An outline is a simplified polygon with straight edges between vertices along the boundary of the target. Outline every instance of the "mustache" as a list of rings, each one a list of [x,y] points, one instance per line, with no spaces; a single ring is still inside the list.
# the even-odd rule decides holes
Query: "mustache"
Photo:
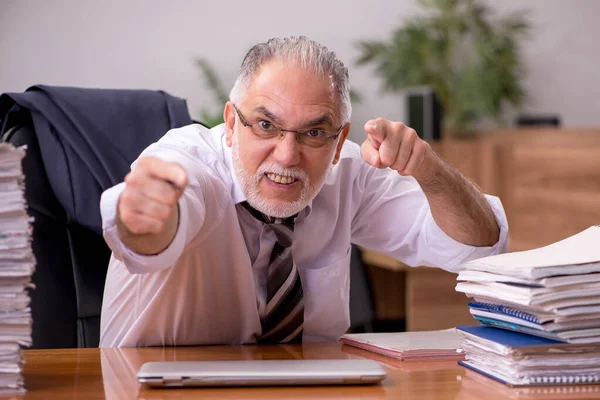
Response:
[[[299,168],[285,168],[275,163],[271,163],[267,164],[263,164],[259,167],[257,171],[256,176],[258,180],[264,175],[268,173],[273,173],[278,175],[291,177],[299,180],[303,182],[308,181],[308,176],[305,171],[304,171]]]

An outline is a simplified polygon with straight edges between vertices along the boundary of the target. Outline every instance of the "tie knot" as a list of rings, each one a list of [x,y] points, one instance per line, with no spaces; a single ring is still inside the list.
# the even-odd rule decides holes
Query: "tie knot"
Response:
[[[269,216],[259,211],[254,208],[246,201],[240,203],[244,208],[250,212],[250,214],[258,220],[266,224],[271,225],[284,225],[293,231],[295,223],[295,219],[298,215],[298,213],[286,218],[278,218]]]

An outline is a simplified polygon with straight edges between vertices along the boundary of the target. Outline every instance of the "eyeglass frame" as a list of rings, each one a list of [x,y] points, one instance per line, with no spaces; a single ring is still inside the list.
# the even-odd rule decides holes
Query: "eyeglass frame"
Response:
[[[306,132],[312,130],[310,129],[304,131],[300,130],[296,130],[284,129],[278,126],[271,122],[276,129],[276,131],[279,131],[279,137],[282,138],[284,137],[284,132],[296,133],[296,140],[299,141],[300,135],[306,135]],[[243,126],[253,128],[254,124],[249,123],[247,119],[243,115],[239,109],[236,105],[232,103],[235,110]],[[342,124],[334,135],[326,135],[325,138],[328,139],[337,139],[342,132],[342,130],[349,124]],[[325,144],[326,142],[322,143]]]

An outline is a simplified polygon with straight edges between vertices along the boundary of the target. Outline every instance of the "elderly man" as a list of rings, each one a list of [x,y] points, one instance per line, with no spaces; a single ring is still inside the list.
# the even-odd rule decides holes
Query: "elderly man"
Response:
[[[485,195],[443,160],[407,126],[381,118],[365,122],[366,139],[360,147],[348,140],[351,111],[348,70],[332,51],[301,36],[259,43],[248,52],[224,110],[224,124],[209,130],[197,124],[172,130],[142,153],[123,182],[105,192],[101,201],[104,235],[113,252],[108,272],[102,312],[101,347],[124,346],[307,342],[337,340],[349,327],[349,266],[351,242],[380,251],[411,265],[428,265],[451,270],[467,260],[498,253],[506,247],[507,221],[499,199]]]

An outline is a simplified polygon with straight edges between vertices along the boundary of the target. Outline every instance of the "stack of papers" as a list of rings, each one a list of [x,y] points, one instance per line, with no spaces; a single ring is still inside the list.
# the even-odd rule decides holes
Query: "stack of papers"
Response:
[[[501,382],[491,379],[480,373],[467,369],[462,376],[460,388],[459,392],[453,400],[474,400],[489,399],[492,392],[495,398],[506,399],[556,400],[575,399],[596,399],[600,398],[600,385],[551,385],[511,386]]]
[[[472,261],[464,264],[464,270],[459,273],[456,289],[474,300],[469,303],[471,313],[477,321],[485,324],[570,343],[600,343],[600,227],[592,226],[581,233],[545,247],[527,251],[503,254]]]
[[[501,382],[513,386],[540,385],[562,385],[600,383],[600,344],[570,344],[526,334],[480,325],[477,326],[458,326],[458,330],[463,337],[461,346],[467,353],[467,361],[459,361],[460,364]]]
[[[30,243],[31,235],[31,218],[27,215],[23,189],[22,160],[25,154],[25,148],[15,148],[7,143],[0,143],[0,393],[23,392],[24,388],[22,373],[22,358],[20,346],[31,346],[31,313],[29,308],[30,300],[27,290],[30,284],[35,265]]]
[[[464,353],[460,347],[461,341],[461,337],[454,328],[449,330],[412,332],[386,333],[352,334],[345,334],[340,339],[342,343],[397,359],[402,360],[464,360]]]

